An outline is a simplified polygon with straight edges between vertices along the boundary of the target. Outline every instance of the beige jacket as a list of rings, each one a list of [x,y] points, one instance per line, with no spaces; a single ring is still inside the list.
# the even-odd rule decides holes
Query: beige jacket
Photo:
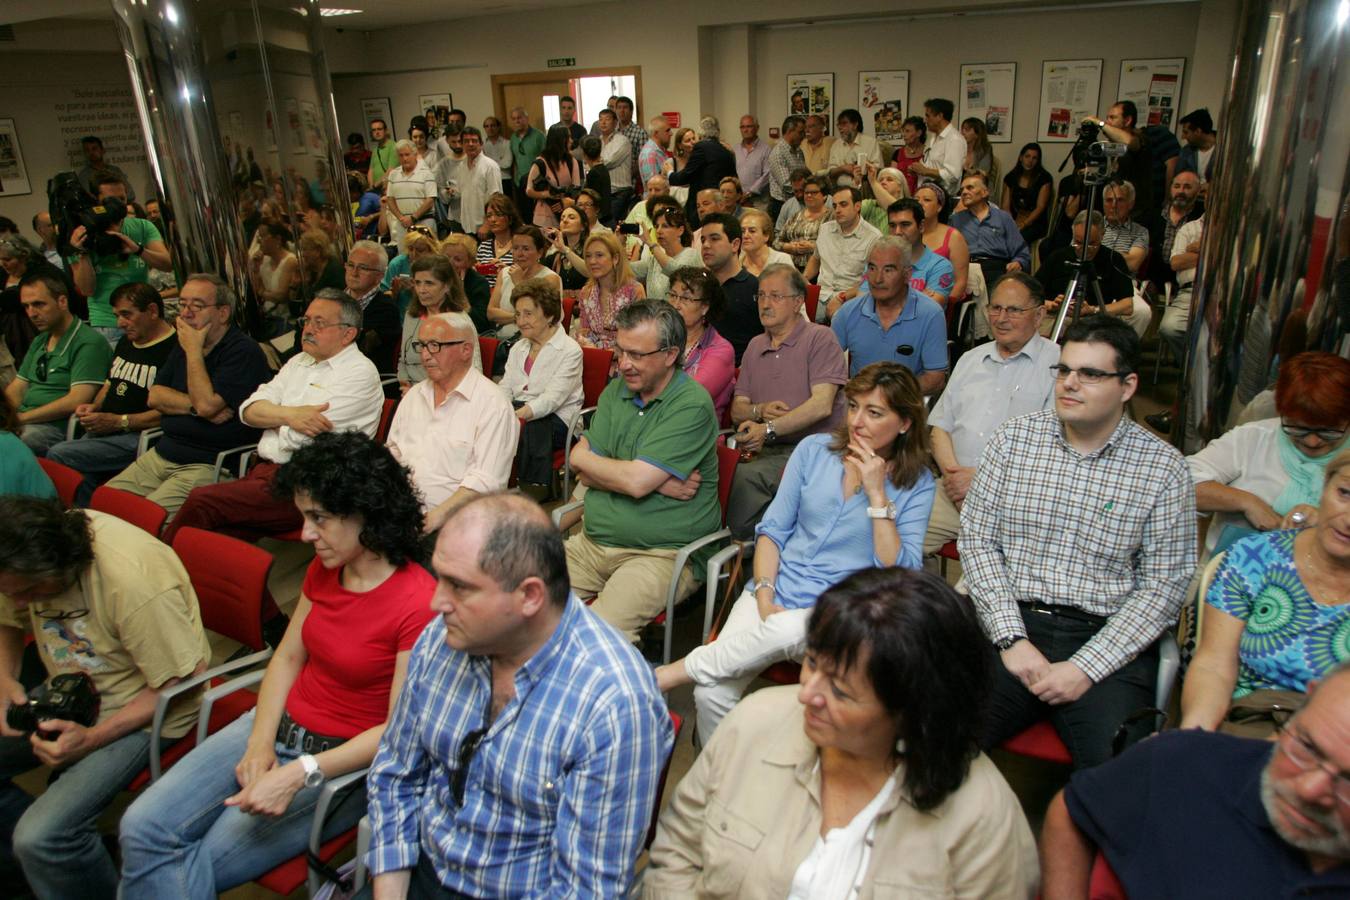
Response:
[[[660,820],[643,885],[643,897],[652,900],[693,897],[780,900],[789,893],[793,876],[819,836],[821,819],[818,750],[803,733],[803,714],[793,685],[760,690],[743,700],[724,721],[682,782]],[[1034,838],[1014,794],[987,756],[976,757],[965,782],[939,809],[924,814],[913,807],[901,789],[881,809],[866,880],[859,898],[976,898],[988,900],[1035,897],[1040,875]]]

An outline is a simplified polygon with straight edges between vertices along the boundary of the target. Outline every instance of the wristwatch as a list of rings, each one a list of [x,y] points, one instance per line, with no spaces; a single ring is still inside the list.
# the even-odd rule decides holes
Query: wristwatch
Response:
[[[146,248],[144,243],[138,243],[135,252],[136,257],[142,256]]]
[[[765,434],[764,441],[766,444],[773,443],[777,440],[777,434],[773,421],[765,422]]]
[[[119,424],[120,430],[124,433],[129,432],[130,429],[129,424],[129,417],[127,413],[120,416]]]
[[[313,788],[321,786],[325,780],[325,776],[313,754],[303,754],[298,759],[305,772],[304,786],[308,788]]]
[[[194,405],[190,405],[188,410],[188,414],[194,417],[198,417],[199,415]]]
[[[883,507],[867,507],[866,511],[869,518],[880,519],[890,519],[895,517],[896,513],[896,507],[893,501],[888,503]]]
[[[995,648],[1001,652],[1005,651],[1018,642],[1025,639],[1025,635],[1015,635],[1006,637],[994,642]]]
[[[767,578],[758,578],[754,584],[752,591],[756,595],[761,588],[767,588],[776,593],[776,589],[775,582]]]

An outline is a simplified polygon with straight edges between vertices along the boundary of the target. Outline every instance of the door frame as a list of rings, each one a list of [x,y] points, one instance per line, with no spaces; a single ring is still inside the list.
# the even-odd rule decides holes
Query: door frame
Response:
[[[503,85],[562,80],[568,81],[578,78],[611,75],[622,75],[633,76],[635,83],[635,95],[633,99],[637,109],[644,109],[642,79],[642,71],[640,66],[612,66],[581,69],[573,68],[558,68],[539,71],[491,75],[491,86],[495,116],[504,124],[504,131],[509,132],[507,110],[502,89]]]

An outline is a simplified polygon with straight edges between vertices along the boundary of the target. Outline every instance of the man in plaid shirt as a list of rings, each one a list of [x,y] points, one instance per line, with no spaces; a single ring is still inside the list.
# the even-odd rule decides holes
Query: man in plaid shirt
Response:
[[[1197,559],[1194,492],[1183,456],[1125,415],[1125,406],[1138,387],[1139,338],[1121,319],[1097,315],[1076,323],[1068,331],[1056,372],[1055,408],[1011,419],[997,430],[984,451],[962,510],[959,547],[966,579],[987,635],[1002,659],[991,700],[984,747],[995,746],[1047,717],[1067,746],[1077,768],[1090,767],[1111,758],[1113,739],[1131,713],[1154,704],[1159,636],[1174,625]],[[1135,723],[1125,740],[1142,737],[1148,723]]]

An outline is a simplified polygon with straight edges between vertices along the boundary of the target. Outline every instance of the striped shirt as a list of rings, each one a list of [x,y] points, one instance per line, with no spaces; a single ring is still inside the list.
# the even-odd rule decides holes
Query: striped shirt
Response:
[[[405,683],[367,779],[372,840],[368,861],[372,874],[412,868],[426,852],[442,885],[470,896],[497,898],[564,895],[618,897],[626,893],[650,820],[660,772],[674,742],[669,715],[650,668],[618,632],[599,619],[572,596],[552,637],[514,674],[515,695],[488,726],[492,696],[491,661],[449,648],[443,618],[432,620],[413,649]],[[468,764],[463,807],[456,807],[450,785],[466,735],[487,726],[487,731]]]
[[[1104,447],[1083,455],[1068,445],[1055,409],[1013,418],[997,430],[984,451],[962,509],[959,548],[965,576],[990,641],[1027,634],[1017,602],[1036,602],[1074,607],[1109,620],[1070,660],[1097,683],[1149,647],[1175,621],[1197,561],[1195,494],[1186,463],[1175,449],[1124,416]]]

